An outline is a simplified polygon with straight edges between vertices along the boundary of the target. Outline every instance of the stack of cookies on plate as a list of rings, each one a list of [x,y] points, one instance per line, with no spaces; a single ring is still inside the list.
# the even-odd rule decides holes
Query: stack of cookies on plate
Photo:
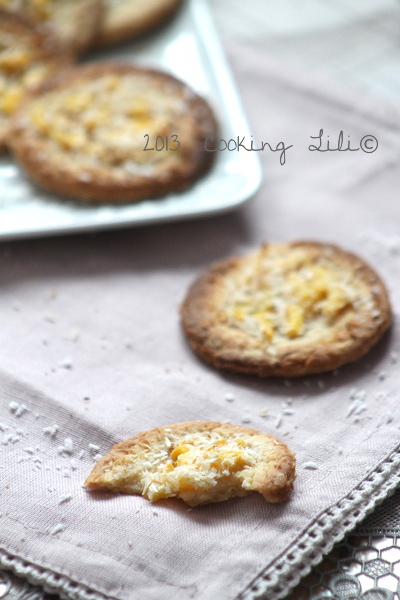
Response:
[[[206,136],[216,134],[217,123],[210,107],[185,84],[168,74],[156,70],[112,62],[76,64],[84,52],[140,36],[166,21],[178,8],[181,0],[0,0],[0,150],[9,149],[32,180],[44,189],[81,201],[116,204],[163,196],[168,192],[185,190],[210,169],[213,154],[205,151]]]

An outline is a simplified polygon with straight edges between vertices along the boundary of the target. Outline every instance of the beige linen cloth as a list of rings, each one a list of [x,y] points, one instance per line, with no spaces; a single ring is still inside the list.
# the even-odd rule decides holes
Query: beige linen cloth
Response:
[[[400,460],[399,443],[400,414],[398,364],[400,359],[397,309],[400,293],[399,111],[319,79],[299,75],[282,65],[270,64],[266,57],[241,48],[230,54],[256,140],[293,145],[280,166],[278,153],[260,153],[266,180],[256,198],[235,214],[200,221],[74,237],[5,243],[0,248],[0,346],[1,360],[0,395],[1,563],[50,589],[81,599],[108,597],[120,600],[189,600],[280,599],[334,543],[397,485]],[[190,282],[212,262],[256,247],[262,242],[300,239],[327,240],[357,253],[380,271],[389,288],[394,309],[394,328],[365,358],[336,372],[289,381],[265,380],[219,372],[199,360],[189,349],[180,328],[178,309]],[[175,500],[153,505],[141,497],[90,494],[81,487],[98,454],[104,454],[115,443],[141,431],[169,423],[205,419],[244,424],[278,435],[297,453],[298,475],[292,499],[280,505],[269,505],[258,495],[193,509]],[[369,133],[380,142],[376,152],[312,152],[307,149],[322,128],[334,145],[341,130],[354,148]]]

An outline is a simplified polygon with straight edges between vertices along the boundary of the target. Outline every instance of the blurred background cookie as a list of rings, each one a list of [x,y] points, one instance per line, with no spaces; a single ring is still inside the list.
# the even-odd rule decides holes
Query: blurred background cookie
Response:
[[[39,31],[28,22],[16,15],[7,12],[0,9],[0,151],[5,149],[9,134],[10,116],[16,111],[25,93],[39,84],[44,80],[72,62],[72,58],[66,50],[60,46],[54,38]]]
[[[183,327],[194,350],[203,358],[219,368],[262,376],[293,377],[330,370],[363,356],[380,338],[391,322],[391,311],[385,286],[376,273],[359,258],[332,245],[310,242],[298,242],[289,244],[270,244],[247,256],[231,259],[216,265],[193,284],[182,306]]]
[[[141,69],[127,64],[98,63],[73,68],[48,82],[39,90],[32,93],[14,119],[12,149],[16,157],[34,181],[48,190],[83,201],[114,204],[161,196],[173,191],[179,191],[188,187],[208,170],[215,154],[205,150],[206,136],[216,134],[217,125],[210,107],[186,85],[173,77],[160,71]]]
[[[104,18],[99,36],[96,40],[96,45],[109,45],[122,42],[142,35],[160,25],[172,15],[176,11],[182,0],[104,0],[105,8]]]
[[[102,0],[0,0],[0,7],[17,13],[37,24],[53,31],[61,43],[69,46],[71,50],[78,53],[83,51],[91,45],[99,29],[103,15],[103,5]]]

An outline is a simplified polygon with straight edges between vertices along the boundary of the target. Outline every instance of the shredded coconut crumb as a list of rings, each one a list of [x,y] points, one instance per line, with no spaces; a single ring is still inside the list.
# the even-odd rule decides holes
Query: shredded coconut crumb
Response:
[[[60,523],[61,524],[57,524],[51,531],[51,535],[57,535],[55,534],[59,533],[64,530],[64,525]]]
[[[284,410],[282,411],[284,415],[290,416],[295,414],[295,411],[292,409],[288,408],[284,408]]]
[[[72,369],[73,365],[73,362],[71,358],[69,357],[66,358],[62,360],[58,363],[60,367],[67,369]]]
[[[303,468],[306,469],[310,470],[314,470],[318,469],[318,465],[315,462],[311,461],[307,461],[309,462],[303,463]]]
[[[71,438],[65,438],[64,443],[64,451],[69,454],[72,454],[73,452],[73,442]]]
[[[357,399],[356,399],[351,402],[351,403],[346,414],[347,419],[348,418],[352,415],[356,416],[360,414],[364,411],[367,410],[367,406],[364,402]]]
[[[233,402],[235,400],[235,396],[231,393],[226,393],[225,396],[225,400],[228,402]]]
[[[54,426],[44,427],[43,430],[44,434],[47,434],[54,438],[56,435],[59,429],[59,426],[56,424],[52,425]]]
[[[100,449],[100,447],[94,444],[91,444],[91,442],[88,446],[91,451],[94,452],[98,452]]]
[[[98,462],[102,457],[102,455],[100,454],[95,454],[93,458],[95,462]]]
[[[77,342],[80,338],[80,333],[79,329],[73,329],[69,335],[69,339],[73,342]]]
[[[28,409],[24,404],[20,404],[16,402],[11,402],[10,401],[9,406],[10,411],[14,413],[16,417],[21,417],[24,413],[28,411]]]
[[[62,494],[59,498],[59,503],[60,505],[64,503],[69,502],[72,498],[73,496],[70,494]]]
[[[67,454],[71,455],[73,452],[73,442],[71,438],[65,438],[63,446],[59,446],[58,449],[58,453],[61,454]]]
[[[21,438],[20,437],[20,436],[9,433],[10,434],[6,434],[3,439],[2,442],[3,445],[8,445],[8,443],[12,443],[13,444],[19,442]]]
[[[392,422],[393,420],[393,415],[390,413],[386,413],[385,416],[385,424],[388,424]]]

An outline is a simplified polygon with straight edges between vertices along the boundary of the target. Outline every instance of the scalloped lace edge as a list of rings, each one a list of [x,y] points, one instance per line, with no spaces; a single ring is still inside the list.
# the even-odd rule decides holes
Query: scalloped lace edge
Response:
[[[24,578],[33,585],[40,586],[46,592],[50,594],[57,594],[65,600],[115,600],[111,597],[107,596],[84,585],[75,582],[63,575],[59,575],[54,571],[34,565],[18,557],[14,556],[3,550],[0,550],[0,566],[6,570],[12,571],[16,574]]]
[[[334,545],[338,542],[373,510],[377,505],[394,492],[399,483],[400,449],[400,444],[375,469],[346,496],[320,514],[306,531],[264,570],[238,595],[236,600],[279,600],[288,594],[290,590],[298,584],[300,580],[310,572],[313,566],[319,563],[331,550]]]
[[[365,479],[345,497],[320,514],[309,528],[282,554],[264,570],[237,596],[237,600],[280,600],[317,564],[329,553],[335,543],[339,541],[384,499],[394,492],[399,483],[400,453],[400,445]],[[13,571],[34,585],[39,585],[48,593],[56,593],[66,600],[113,600],[112,598],[48,569],[41,568],[0,549],[0,564],[4,569]]]

